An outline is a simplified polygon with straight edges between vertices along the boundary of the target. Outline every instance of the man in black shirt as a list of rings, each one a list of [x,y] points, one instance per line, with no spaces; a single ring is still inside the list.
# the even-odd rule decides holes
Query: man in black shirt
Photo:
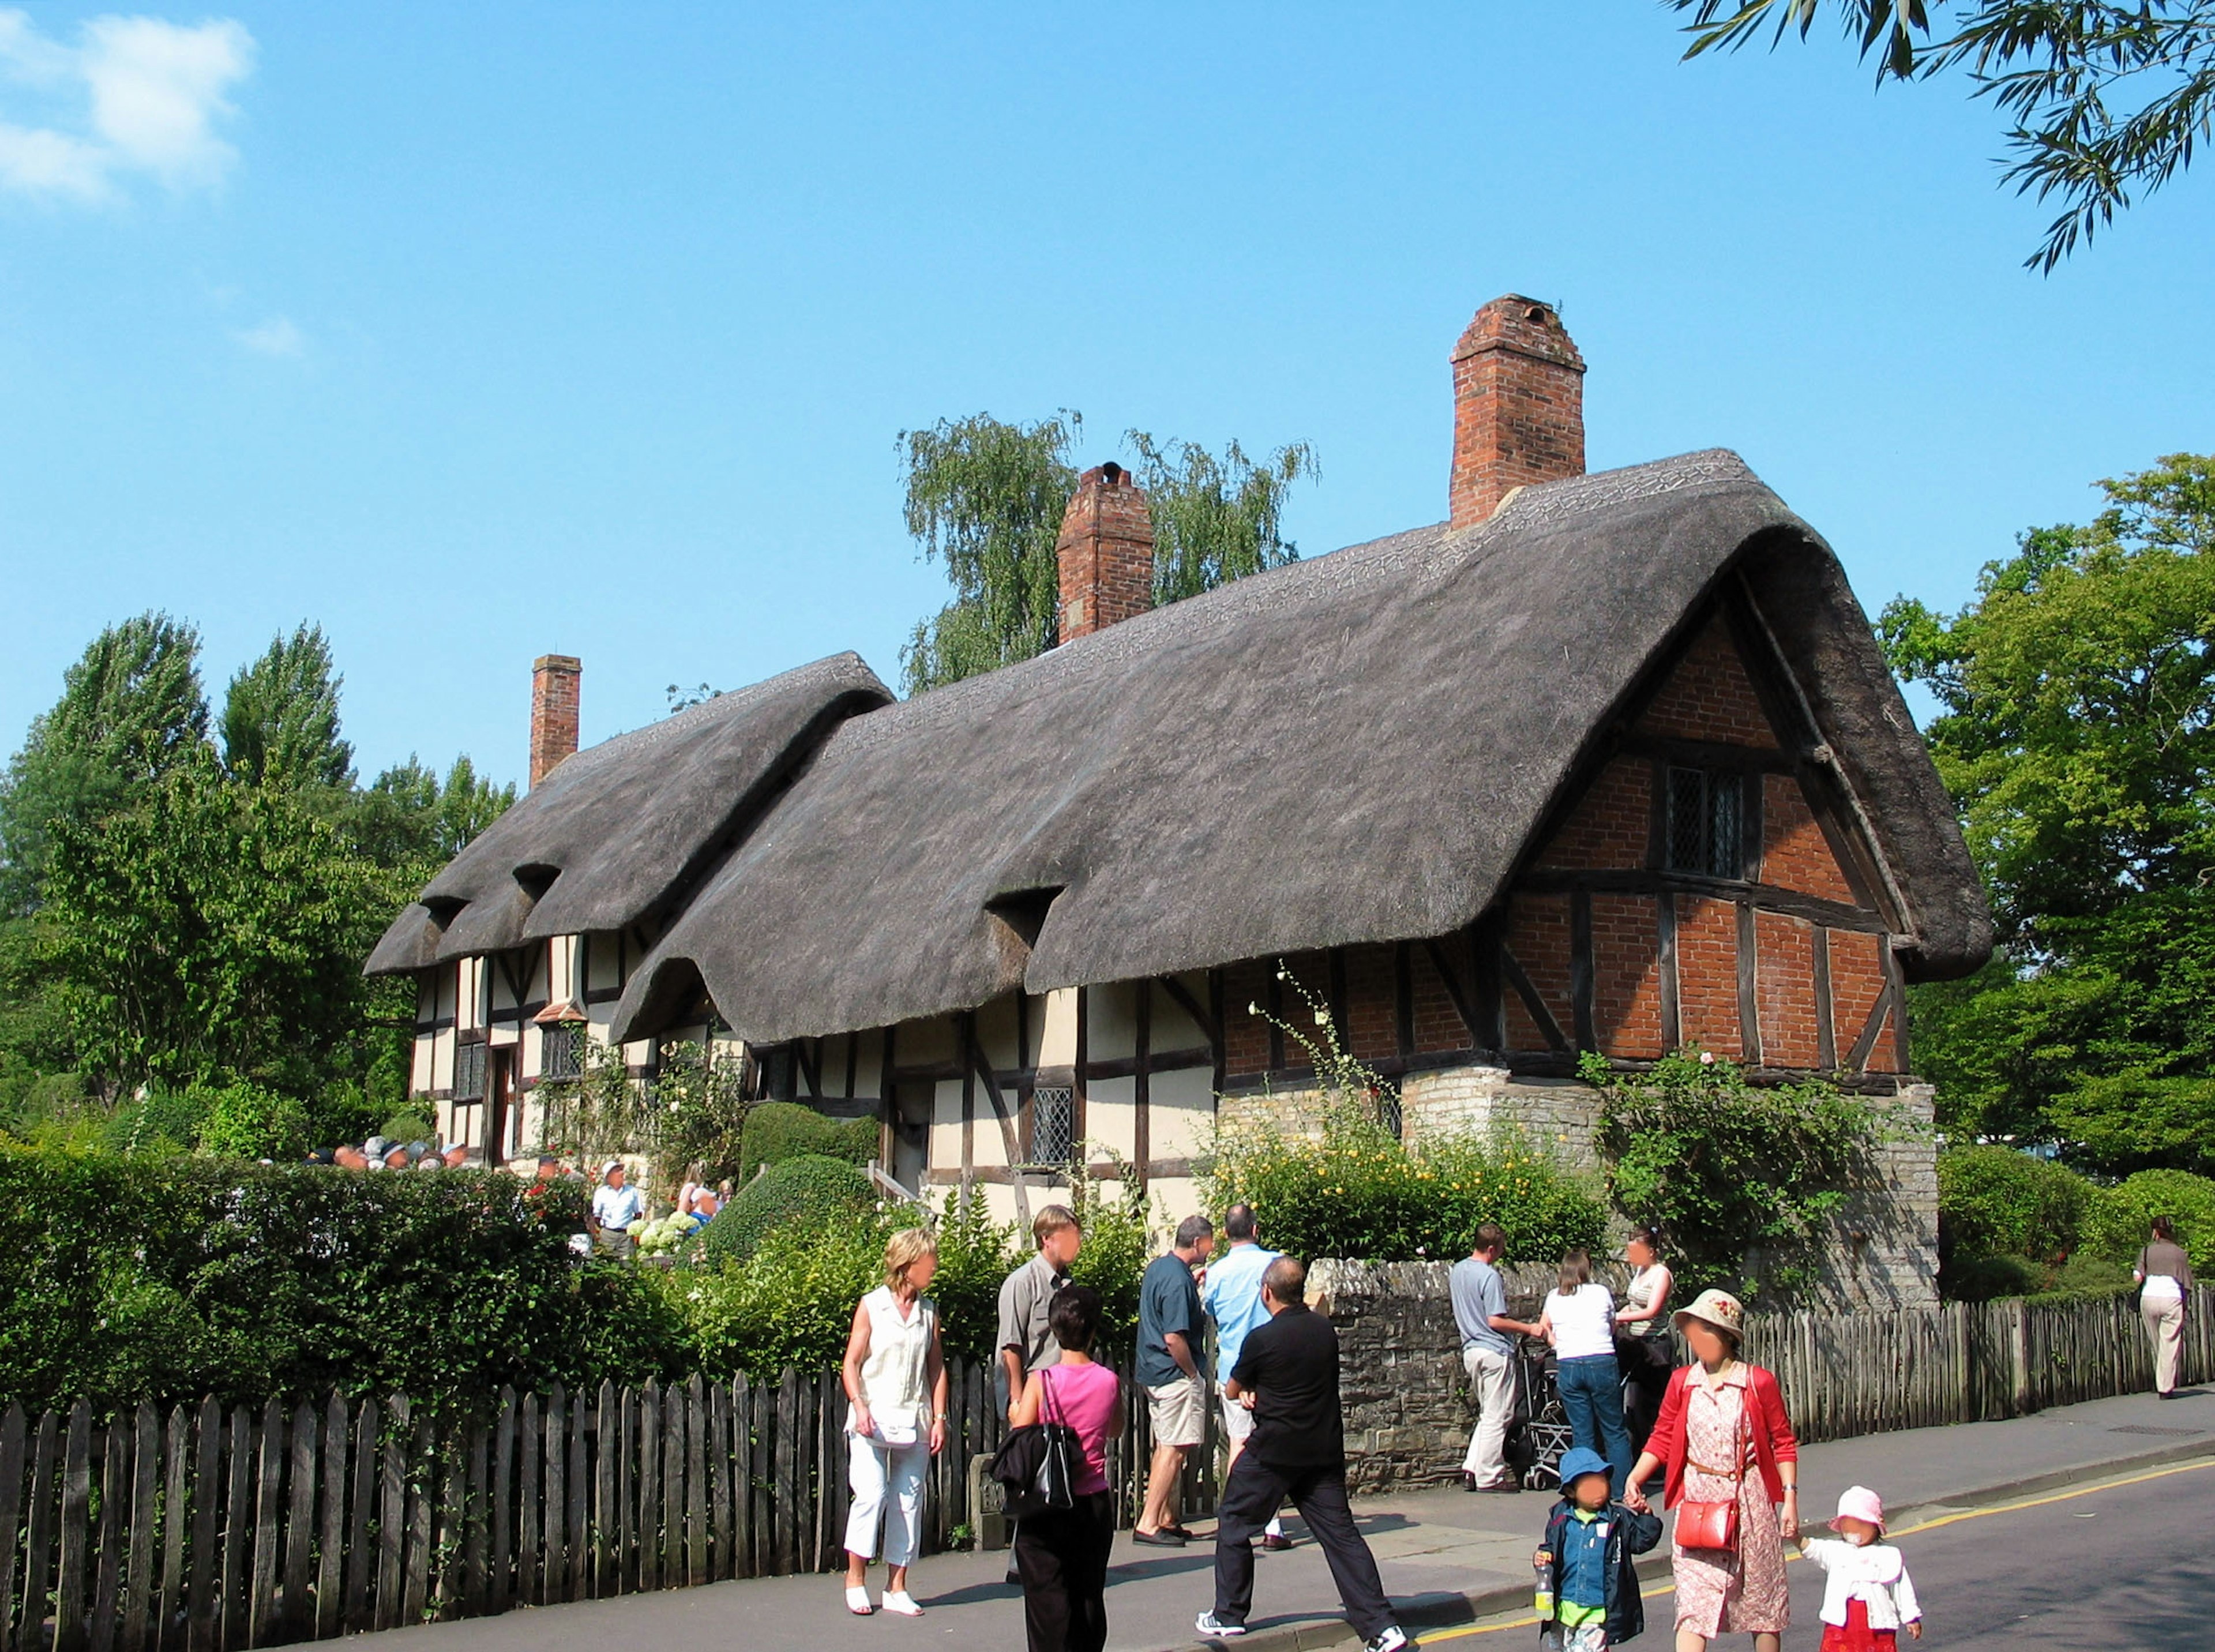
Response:
[[[1324,1553],[1349,1620],[1365,1641],[1365,1652],[1396,1652],[1409,1645],[1384,1594],[1373,1557],[1354,1525],[1347,1498],[1337,1335],[1326,1319],[1305,1307],[1305,1267],[1292,1256],[1279,1256],[1263,1274],[1263,1301],[1271,1318],[1249,1333],[1224,1394],[1253,1409],[1255,1427],[1230,1476],[1218,1510],[1215,1607],[1195,1620],[1200,1634],[1213,1640],[1242,1635],[1252,1603],[1253,1541],[1287,1498],[1294,1503]]]

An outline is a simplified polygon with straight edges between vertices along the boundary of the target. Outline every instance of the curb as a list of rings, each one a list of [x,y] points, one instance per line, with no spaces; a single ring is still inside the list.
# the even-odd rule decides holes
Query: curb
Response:
[[[2064,1487],[2215,1456],[2215,1433],[2200,1438],[2105,1460],[1975,1486],[1904,1507],[1890,1516],[1890,1522],[1903,1528],[1945,1513],[1991,1506]],[[1169,1649],[1169,1652],[1316,1652],[1361,1644],[1358,1637],[1343,1618],[1332,1618],[1257,1630],[1231,1640],[1195,1640]],[[1457,1627],[1529,1606],[1532,1585],[1520,1581],[1469,1592],[1458,1597],[1408,1610],[1399,1621],[1414,1640],[1421,1631]],[[1670,1575],[1670,1556],[1660,1548],[1635,1563],[1640,1577],[1650,1581]]]

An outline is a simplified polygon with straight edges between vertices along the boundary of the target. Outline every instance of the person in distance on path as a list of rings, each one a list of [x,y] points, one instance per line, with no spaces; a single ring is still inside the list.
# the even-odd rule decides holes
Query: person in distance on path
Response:
[[[1255,1428],[1228,1480],[1218,1514],[1215,1607],[1194,1620],[1201,1637],[1217,1640],[1242,1636],[1251,1605],[1254,1565],[1252,1540],[1288,1498],[1294,1503],[1325,1555],[1347,1618],[1364,1642],[1365,1652],[1397,1652],[1409,1645],[1384,1593],[1373,1557],[1353,1520],[1346,1493],[1338,1339],[1329,1323],[1304,1305],[1305,1268],[1297,1258],[1280,1255],[1263,1274],[1264,1302],[1271,1318],[1249,1333],[1224,1394],[1253,1408]]]

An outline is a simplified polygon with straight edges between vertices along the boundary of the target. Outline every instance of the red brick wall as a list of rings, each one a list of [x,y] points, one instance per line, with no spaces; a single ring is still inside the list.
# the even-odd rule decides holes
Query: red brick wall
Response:
[[[1766,1066],[1811,1069],[1818,1065],[1818,1006],[1812,971],[1815,928],[1806,921],[1774,913],[1756,913],[1757,1002],[1763,1059]]]
[[[1346,984],[1345,1009],[1348,1044],[1356,1058],[1371,1061],[1390,1059],[1398,1055],[1394,949],[1387,944],[1348,948],[1341,956]]]
[[[1537,857],[1535,863],[1542,869],[1638,869],[1649,863],[1651,765],[1642,759],[1616,758],[1603,768]]]
[[[1580,476],[1586,467],[1581,396],[1584,362],[1554,310],[1529,298],[1509,294],[1482,306],[1458,341],[1452,356],[1455,407],[1455,439],[1450,485],[1450,518],[1453,527],[1470,526],[1489,518],[1506,493],[1517,487]]]
[[[1151,605],[1155,539],[1146,497],[1121,467],[1111,464],[1085,470],[1068,504],[1056,545],[1058,587],[1058,637],[1063,643],[1147,611]]]
[[[1779,743],[1721,617],[1709,620],[1649,703],[1637,726],[1647,734],[1770,748]]]
[[[1594,1032],[1601,1048],[1610,1054],[1629,1058],[1653,1058],[1666,1053],[1662,1034],[1658,910],[1655,901],[1648,897],[1600,894],[1592,896],[1593,989]],[[1573,1029],[1573,1021],[1564,1017],[1565,1030]]]
[[[1815,818],[1799,781],[1792,776],[1774,774],[1764,777],[1763,800],[1764,838],[1762,878],[1764,881],[1847,904],[1855,904],[1855,894]]]
[[[1683,1042],[1735,1059],[1742,1055],[1737,987],[1737,926],[1735,905],[1720,900],[1681,897],[1678,900],[1677,943],[1680,1019]]]
[[[1570,1014],[1570,904],[1567,895],[1517,894],[1510,904],[1506,937],[1507,948],[1529,977],[1538,995],[1566,1035],[1574,1032]],[[1503,984],[1502,993],[1506,1007],[1508,1047],[1525,1051],[1547,1049],[1548,1043],[1512,987]]]
[[[1836,1040],[1839,1061],[1845,1061],[1871,1010],[1887,987],[1883,966],[1884,937],[1863,933],[1834,930],[1831,932],[1831,963]],[[1904,1069],[1895,1029],[1888,1024],[1868,1054],[1867,1069],[1873,1072],[1897,1072]]]
[[[1473,1041],[1428,955],[1428,949],[1418,944],[1411,949],[1411,978],[1415,1045],[1418,1052],[1443,1052],[1470,1047]],[[1469,997],[1473,986],[1467,982],[1468,949],[1458,939],[1446,942],[1441,949],[1451,966],[1463,972],[1464,998]]]

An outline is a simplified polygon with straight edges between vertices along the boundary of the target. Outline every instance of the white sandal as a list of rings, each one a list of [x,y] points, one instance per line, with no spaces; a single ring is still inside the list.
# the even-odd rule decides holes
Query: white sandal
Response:
[[[872,1615],[873,1610],[867,1588],[863,1587],[850,1587],[845,1589],[845,1599],[848,1610],[854,1615],[862,1616]]]
[[[887,1612],[913,1618],[920,1618],[924,1612],[906,1590],[898,1591],[887,1591],[882,1597],[882,1609]]]

